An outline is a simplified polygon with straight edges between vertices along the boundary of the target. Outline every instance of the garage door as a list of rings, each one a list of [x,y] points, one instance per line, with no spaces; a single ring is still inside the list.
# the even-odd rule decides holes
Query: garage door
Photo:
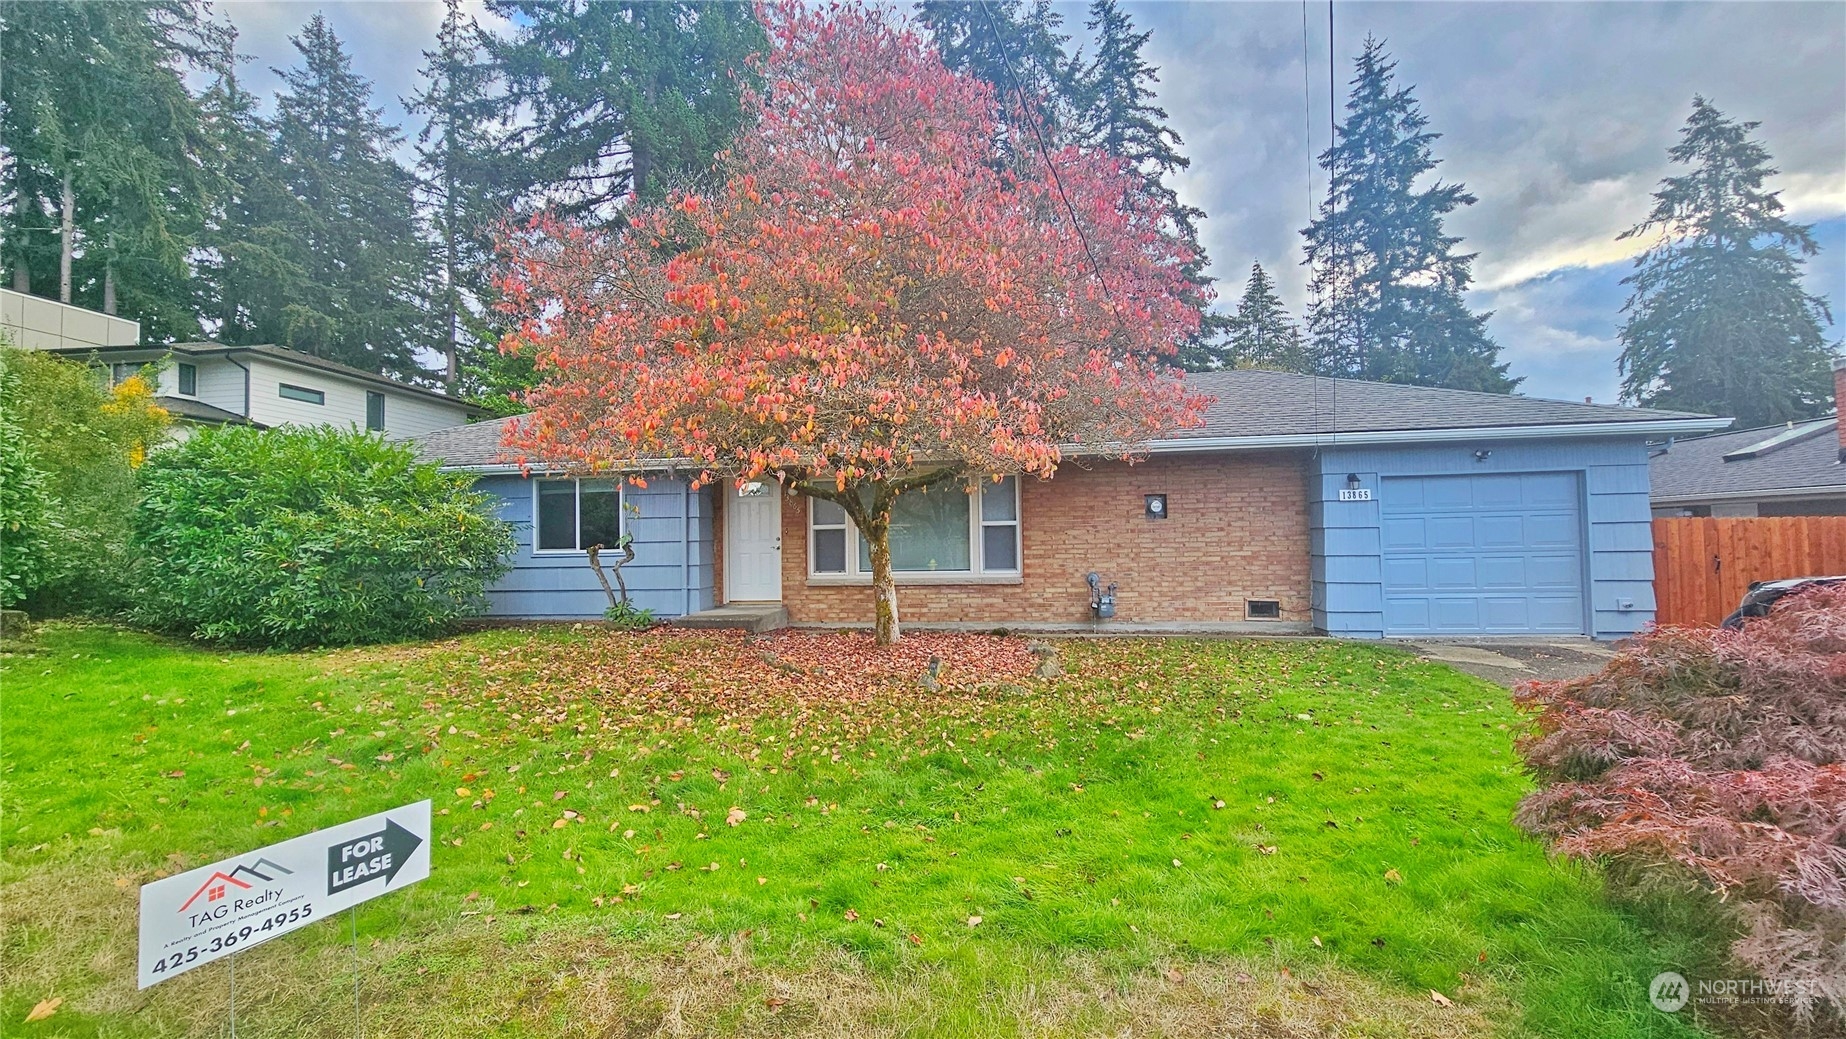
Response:
[[[1381,489],[1385,623],[1388,634],[1579,634],[1584,631],[1583,540],[1577,474],[1545,473],[1384,478]]]

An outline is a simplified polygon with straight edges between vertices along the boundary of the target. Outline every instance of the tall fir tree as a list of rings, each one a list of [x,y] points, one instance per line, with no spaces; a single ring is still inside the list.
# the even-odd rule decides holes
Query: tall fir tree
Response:
[[[1298,328],[1275,291],[1274,282],[1259,263],[1253,263],[1250,276],[1235,312],[1227,321],[1221,351],[1207,362],[1207,370],[1225,367],[1250,368],[1309,374],[1313,372],[1313,362]]]
[[[1777,173],[1763,144],[1750,138],[1760,123],[1729,120],[1704,97],[1696,97],[1679,143],[1669,150],[1671,161],[1691,167],[1686,174],[1664,178],[1647,218],[1619,237],[1624,240],[1654,233],[1656,241],[1635,261],[1636,271],[1622,282],[1632,287],[1620,336],[1624,400],[1649,406],[1733,416],[1745,427],[1812,418],[1829,410],[1831,350],[1823,337],[1822,322],[1832,322],[1825,300],[1803,290],[1800,277],[1807,258],[1819,251],[1808,225],[1787,220],[1777,192],[1765,189],[1766,181]]]
[[[416,142],[421,199],[432,236],[440,278],[430,292],[430,309],[443,361],[443,382],[455,393],[465,365],[474,365],[483,349],[492,349],[487,304],[495,225],[510,216],[512,204],[523,184],[505,168],[500,145],[506,130],[499,119],[498,72],[483,59],[488,40],[459,0],[445,0],[446,10],[434,50],[424,52],[423,89],[405,102],[407,111],[426,117]]]
[[[518,26],[511,37],[491,43],[492,58],[506,84],[503,101],[508,117],[520,127],[505,143],[524,168],[538,201],[564,215],[597,223],[616,222],[628,195],[656,198],[677,180],[706,173],[741,121],[740,89],[752,74],[747,58],[765,49],[766,38],[749,5],[710,0],[490,0],[489,8]]]
[[[428,378],[417,358],[418,350],[436,347],[424,303],[433,265],[414,202],[415,178],[391,157],[402,138],[371,104],[371,84],[352,71],[348,55],[322,15],[316,14],[292,41],[303,59],[298,67],[277,71],[284,81],[276,102],[273,148],[285,197],[267,199],[253,232],[275,249],[278,269],[299,273],[299,277],[262,286],[249,302],[250,328],[232,330],[247,341],[272,342],[373,372],[403,378]]]
[[[6,4],[0,13],[0,134],[11,162],[0,163],[0,195],[8,199],[3,234],[12,287],[138,319],[150,341],[196,336],[188,264],[212,190],[204,171],[209,150],[201,132],[198,107],[182,78],[193,69],[209,69],[217,54],[220,29],[195,0],[151,0],[134,4],[61,2]]]
[[[260,342],[256,323],[261,302],[304,283],[309,275],[297,262],[284,225],[270,221],[270,217],[297,204],[285,185],[272,145],[270,124],[260,115],[258,99],[241,85],[235,32],[227,34],[215,79],[200,96],[201,126],[210,149],[205,171],[214,185],[195,261],[195,311],[210,337],[229,343]]]
[[[1368,36],[1357,62],[1345,123],[1337,128],[1336,141],[1318,160],[1329,176],[1328,196],[1315,220],[1305,230],[1313,300],[1308,323],[1317,370],[1323,374],[1490,392],[1511,392],[1516,385],[1484,325],[1489,315],[1471,313],[1463,298],[1472,280],[1472,254],[1456,252],[1461,239],[1444,233],[1445,216],[1477,200],[1461,185],[1438,181],[1419,191],[1417,181],[1439,164],[1430,147],[1441,136],[1431,132],[1410,87],[1398,87],[1382,42]]]
[[[1017,148],[1037,148],[1036,136],[1043,136],[1049,148],[1070,144],[1080,66],[1068,53],[1069,36],[1063,29],[1063,17],[1047,0],[923,0],[915,5],[918,20],[927,27],[946,67],[988,82],[1002,103],[998,145],[1002,156],[1012,155]],[[1020,103],[1023,91],[1027,105]]]
[[[1152,33],[1137,30],[1130,16],[1113,0],[1093,0],[1086,28],[1096,37],[1096,54],[1075,74],[1072,131],[1075,141],[1125,159],[1142,177],[1147,195],[1167,214],[1168,234],[1185,243],[1195,257],[1186,269],[1189,301],[1206,315],[1198,331],[1181,350],[1181,363],[1189,367],[1223,365],[1222,344],[1227,318],[1208,309],[1214,296],[1213,280],[1206,272],[1210,263],[1198,234],[1203,211],[1182,201],[1170,180],[1191,165],[1181,150],[1183,142],[1157,98],[1158,70],[1141,53]]]

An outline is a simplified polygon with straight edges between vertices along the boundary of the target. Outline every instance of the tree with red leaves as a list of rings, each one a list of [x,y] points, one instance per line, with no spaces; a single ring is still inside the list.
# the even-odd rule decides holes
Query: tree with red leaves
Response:
[[[1746,935],[1731,949],[1737,960],[1781,986],[1797,1019],[1810,1019],[1829,1003],[1836,1023],[1846,1018],[1846,587],[1819,588],[1781,601],[1769,616],[1751,621],[1740,631],[1670,628],[1650,632],[1593,676],[1569,682],[1532,682],[1517,692],[1518,701],[1537,712],[1535,731],[1520,746],[1542,789],[1524,799],[1517,818],[1523,826],[1554,839],[1560,852],[1588,857],[1612,856],[1649,867],[1678,864],[1732,907]],[[1651,868],[1626,873],[1655,878],[1674,874]]]
[[[697,470],[700,482],[773,477],[798,493],[840,505],[871,550],[877,642],[888,645],[900,636],[888,532],[898,496],[939,484],[1021,473],[1048,478],[1067,451],[1123,456],[1161,429],[1196,422],[1199,407],[1167,362],[1201,319],[1186,293],[1187,248],[1162,233],[1161,216],[1120,160],[1079,149],[1002,158],[994,150],[997,97],[982,81],[950,72],[916,33],[875,8],[766,8],[772,42],[760,89],[745,96],[754,121],[717,160],[717,187],[674,192],[659,206],[634,205],[626,228],[603,232],[543,219],[510,239],[502,291],[515,327],[506,344],[534,357],[542,384],[530,394],[531,416],[510,425],[506,446],[517,456],[590,473],[672,463]]]

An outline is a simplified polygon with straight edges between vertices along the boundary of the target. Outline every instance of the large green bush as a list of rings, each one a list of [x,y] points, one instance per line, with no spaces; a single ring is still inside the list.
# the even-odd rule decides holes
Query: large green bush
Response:
[[[41,582],[50,540],[55,534],[55,512],[36,451],[4,405],[16,383],[9,369],[0,365],[0,607],[10,607],[22,599],[26,593]]]
[[[506,572],[514,543],[510,528],[495,517],[493,496],[472,490],[472,478],[417,461],[411,448],[370,435],[330,429],[274,430],[229,427],[197,434],[182,446],[156,454],[142,470],[142,499],[135,516],[135,545],[139,555],[136,618],[152,626],[204,639],[282,647],[367,642],[427,635],[481,608],[486,587]]]
[[[0,341],[0,406],[13,430],[5,449],[23,461],[9,464],[8,482],[18,479],[11,470],[18,464],[37,472],[44,521],[6,549],[8,573],[20,577],[11,594],[35,614],[114,609],[123,603],[125,563],[135,491],[135,470],[149,452],[167,438],[172,417],[156,403],[149,382],[133,377],[110,389],[96,369],[46,353],[15,349]]]

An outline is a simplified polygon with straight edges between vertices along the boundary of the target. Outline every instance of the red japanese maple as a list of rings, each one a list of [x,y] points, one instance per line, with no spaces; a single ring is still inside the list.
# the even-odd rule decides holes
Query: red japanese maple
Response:
[[[636,207],[625,230],[605,233],[543,220],[508,242],[511,262],[501,288],[516,326],[507,346],[533,355],[543,383],[529,395],[534,414],[513,425],[506,444],[520,457],[596,472],[674,460],[708,480],[774,477],[800,493],[839,504],[870,545],[878,642],[895,641],[899,631],[888,538],[894,500],[931,484],[1016,473],[1048,477],[1069,450],[1125,455],[1159,429],[1194,422],[1199,406],[1164,360],[1200,320],[1181,293],[1188,250],[1162,231],[1161,216],[1118,160],[1079,150],[1002,157],[995,148],[996,96],[981,80],[950,73],[916,33],[875,8],[766,8],[772,43],[760,89],[745,98],[755,121],[718,160],[716,188],[680,191],[655,208]]]

